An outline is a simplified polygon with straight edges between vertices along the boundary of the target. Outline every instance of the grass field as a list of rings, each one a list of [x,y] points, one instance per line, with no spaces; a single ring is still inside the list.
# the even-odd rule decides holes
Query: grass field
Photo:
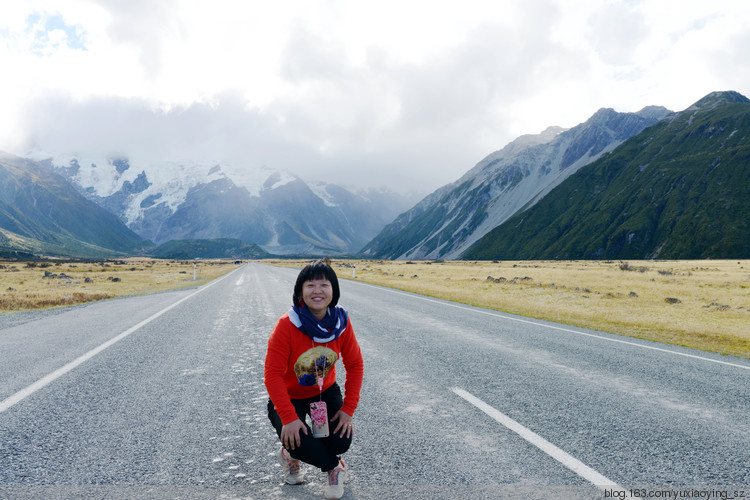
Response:
[[[356,280],[525,316],[726,354],[750,358],[750,261],[527,261],[507,262],[333,260],[339,278]],[[200,284],[229,272],[237,267],[232,261],[198,261],[195,268],[197,280],[193,280],[194,262],[145,259],[98,262],[18,262],[0,261],[0,313],[69,305],[128,295],[139,295]],[[266,260],[262,263],[278,266],[300,268],[310,260]],[[352,278],[352,266],[356,266],[356,277]]]
[[[55,261],[28,262],[0,261],[0,313],[70,305],[123,296],[145,294],[201,284],[227,273],[237,267],[230,261],[199,261],[195,264],[191,261],[175,261],[133,258],[122,260],[87,262]]]
[[[356,280],[520,315],[709,351],[750,358],[750,261],[555,261],[479,262],[447,261],[443,262],[415,261],[333,260],[339,278],[352,279],[352,265],[356,266]],[[287,267],[300,267],[308,261],[266,260],[268,264]]]

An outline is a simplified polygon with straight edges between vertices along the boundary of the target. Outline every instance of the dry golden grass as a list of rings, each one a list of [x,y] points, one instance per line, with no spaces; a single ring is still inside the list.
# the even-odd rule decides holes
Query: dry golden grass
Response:
[[[115,261],[87,262],[50,261],[30,262],[0,261],[0,313],[70,305],[123,296],[144,294],[192,286],[214,279],[236,268],[232,261],[209,260],[199,261],[196,266],[196,281],[193,280],[194,265],[192,261],[176,261],[133,258]]]
[[[525,316],[726,354],[750,358],[750,261],[594,261],[439,262],[415,261],[334,260],[333,264],[340,278],[352,279],[352,264],[356,264],[356,280]],[[265,260],[268,264],[287,267],[300,267],[308,261]]]

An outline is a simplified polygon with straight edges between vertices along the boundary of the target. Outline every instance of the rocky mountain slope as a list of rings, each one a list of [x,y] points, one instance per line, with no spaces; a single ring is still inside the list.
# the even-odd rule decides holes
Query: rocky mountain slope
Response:
[[[516,215],[491,231],[462,256],[468,259],[660,259],[747,258],[750,254],[750,109],[750,100],[735,92],[714,92],[683,111],[669,116],[625,142],[609,154],[579,170],[532,207]]]
[[[618,113],[611,109],[601,109],[585,122],[568,130],[552,126],[540,134],[520,137],[502,149],[487,156],[457,181],[434,192],[389,225],[363,249],[365,255],[378,258],[401,259],[457,258],[473,244],[494,228],[522,209],[533,205],[581,167],[591,162],[670,113],[664,107],[648,107],[636,113]]]
[[[34,253],[91,256],[120,255],[138,250],[148,243],[125,226],[118,218],[81,195],[67,181],[36,162],[5,153],[0,152],[0,247]]]

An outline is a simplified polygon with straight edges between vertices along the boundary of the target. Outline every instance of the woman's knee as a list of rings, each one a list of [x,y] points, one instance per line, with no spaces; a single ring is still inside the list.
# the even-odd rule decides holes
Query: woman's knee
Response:
[[[352,437],[346,438],[342,438],[336,435],[332,435],[327,438],[326,447],[331,455],[339,456],[347,452],[351,445],[352,441]]]

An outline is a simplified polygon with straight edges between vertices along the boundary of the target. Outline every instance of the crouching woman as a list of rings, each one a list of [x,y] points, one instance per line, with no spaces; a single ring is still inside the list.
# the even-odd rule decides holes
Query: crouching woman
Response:
[[[353,435],[353,415],[358,405],[364,370],[362,354],[346,310],[337,305],[340,294],[338,278],[327,259],[308,264],[299,274],[294,287],[292,308],[277,321],[269,338],[264,371],[265,384],[269,395],[268,415],[283,445],[276,454],[284,470],[286,483],[301,484],[304,479],[301,462],[317,467],[329,475],[324,495],[329,499],[340,499],[343,495],[347,471],[341,456],[350,448]],[[336,381],[336,363],[341,358],[345,369],[344,398]],[[309,414],[312,426],[305,422]]]

